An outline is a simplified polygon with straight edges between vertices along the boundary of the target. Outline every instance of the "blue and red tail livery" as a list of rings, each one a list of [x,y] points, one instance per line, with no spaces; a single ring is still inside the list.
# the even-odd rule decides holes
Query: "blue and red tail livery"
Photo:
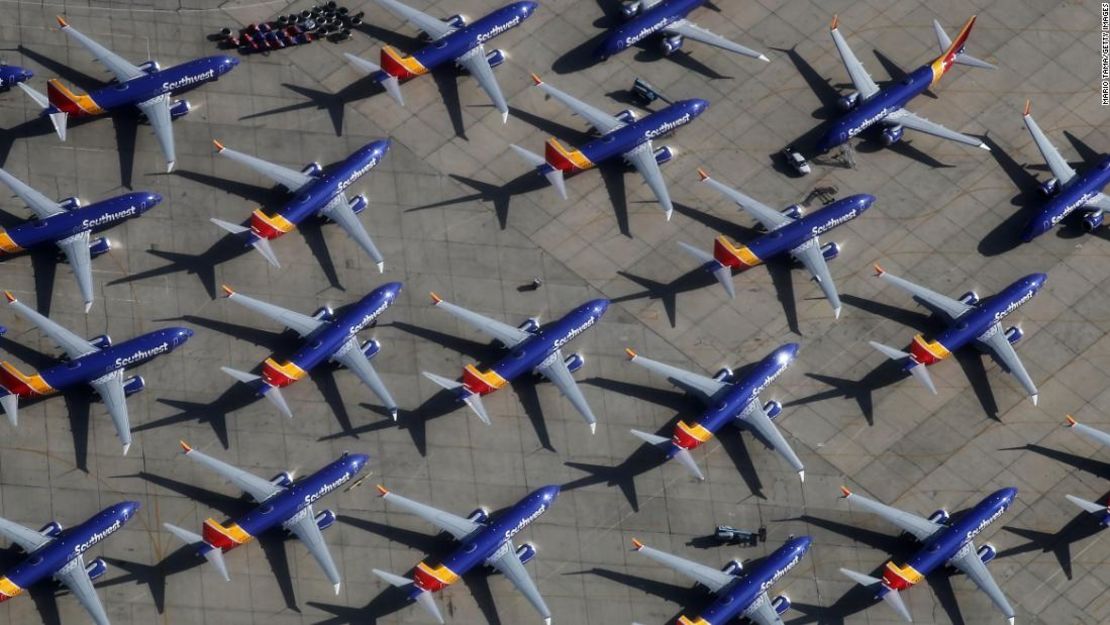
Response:
[[[676,53],[682,48],[685,38],[697,41],[734,53],[768,62],[768,58],[760,52],[733,42],[694,23],[686,17],[693,10],[706,4],[708,0],[637,0],[621,4],[621,23],[610,29],[593,52],[595,59],[604,60],[649,39],[655,40],[661,53],[666,56]]]

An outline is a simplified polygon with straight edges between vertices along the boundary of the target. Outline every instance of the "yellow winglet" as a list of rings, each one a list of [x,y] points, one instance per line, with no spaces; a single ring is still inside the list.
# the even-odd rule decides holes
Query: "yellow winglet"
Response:
[[[697,171],[699,176],[700,181],[704,181],[709,179],[710,177],[708,173],[703,169],[699,167]]]
[[[1070,415],[1066,415],[1066,419],[1068,426],[1069,427],[1073,427],[1077,425],[1077,421],[1069,414]]]
[[[876,273],[875,274],[876,277],[880,277],[886,273],[884,269],[877,263],[876,262],[873,266]]]
[[[536,86],[543,84],[543,82],[541,78],[536,74],[531,72],[530,76]]]
[[[391,492],[381,484],[376,484],[376,488],[379,493],[379,495],[383,497],[389,494]]]
[[[1031,100],[1027,98],[1025,105],[1023,115],[1023,117],[1029,116],[1031,111]]]
[[[5,290],[3,295],[7,298],[8,302],[13,303],[17,301],[16,297],[13,295],[11,291]]]
[[[640,551],[644,548],[644,544],[635,538],[633,538],[632,541],[633,546],[636,551]]]
[[[236,293],[232,288],[225,284],[221,284],[221,288],[224,293],[226,297],[230,297]]]
[[[63,28],[68,27],[68,23],[66,21],[61,15],[57,15],[56,18],[58,25]]]
[[[179,441],[180,445],[185,453],[187,454],[193,450],[191,446],[186,442],[184,440],[180,440],[182,441]]]
[[[430,292],[430,295],[432,299],[433,303],[433,305],[437,305],[443,301],[443,299],[434,292]]]
[[[834,14],[834,16],[830,24],[830,30],[837,30],[839,22],[838,18],[838,14]]]
[[[222,152],[225,148],[225,147],[222,143],[217,140],[213,139],[213,143],[216,148],[218,152]]]
[[[629,360],[632,360],[636,358],[638,353],[631,348],[626,348],[625,350],[627,357],[628,355]]]
[[[851,496],[852,492],[845,486],[841,486],[840,488],[842,495],[843,498],[847,498]]]

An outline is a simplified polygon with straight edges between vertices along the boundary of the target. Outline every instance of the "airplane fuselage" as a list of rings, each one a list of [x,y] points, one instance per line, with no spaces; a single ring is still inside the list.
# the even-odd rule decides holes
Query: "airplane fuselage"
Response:
[[[397,281],[380,286],[372,291],[317,331],[306,337],[301,348],[285,363],[279,363],[271,357],[266,360],[262,369],[262,376],[267,384],[277,387],[287,386],[302,378],[316,366],[328,359],[338,356],[340,352],[356,334],[370,325],[395,301],[404,286]],[[357,341],[347,349],[361,349]]]
[[[258,208],[254,211],[251,218],[251,234],[259,238],[274,239],[293,230],[306,218],[318,214],[348,188],[378,164],[386,154],[390,146],[390,140],[375,140],[360,148],[334,167],[330,168],[300,189],[296,191],[294,197],[273,215],[268,215]]]
[[[874,203],[876,197],[866,194],[857,194],[836,201],[779,228],[759,237],[747,245],[736,246],[723,236],[717,238],[714,247],[714,258],[721,264],[741,271],[761,264],[767,260],[781,254],[787,253],[824,233],[861,215]]]
[[[936,79],[934,71],[935,62],[916,69],[903,80],[880,90],[867,100],[861,100],[856,107],[833,122],[817,144],[817,151],[825,152],[846,142],[901,108],[916,96],[924,92]]]
[[[662,32],[671,24],[686,17],[689,12],[705,3],[705,0],[665,0],[648,9],[644,10],[635,17],[611,29],[593,53],[596,58],[603,60],[633,46],[642,40]]]
[[[83,523],[64,530],[53,540],[28,554],[26,558],[0,578],[0,602],[6,601],[20,594],[32,585],[50,579],[69,563],[118,530],[133,517],[140,507],[140,502],[125,501],[107,508]]]
[[[694,619],[688,619],[695,625],[725,625],[735,622],[738,617],[745,616],[759,606],[757,602],[787,573],[799,563],[806,554],[812,542],[811,537],[803,536],[788,541],[768,556],[749,568],[738,573],[736,580],[718,592],[715,600]]]
[[[711,405],[697,419],[691,422],[680,420],[675,428],[672,440],[672,455],[681,449],[691,450],[710,440],[721,428],[730,423],[736,423],[749,405],[790,365],[797,353],[799,345],[795,343],[789,343],[780,347],[753,366],[751,370],[741,379],[730,383],[711,399]]]
[[[907,350],[918,363],[930,365],[946,358],[958,349],[972,342],[989,331],[1006,317],[1031,299],[1044,284],[1047,278],[1046,274],[1031,274],[1018,280],[997,294],[982,300],[970,310],[955,320],[945,329],[930,340],[920,334],[915,336]]]
[[[560,493],[560,486],[550,485],[538,489],[493,519],[488,524],[462,539],[455,550],[440,560],[425,560],[418,564],[414,571],[414,582],[413,595],[423,591],[435,592],[458,581],[464,575],[477,566],[490,562],[501,555],[500,551],[513,549],[512,538],[547,511]]]
[[[193,334],[192,330],[179,327],[170,327],[145,334],[110,346],[74,359],[69,359],[31,375],[24,375],[8,362],[0,362],[0,385],[10,393],[26,398],[47,395],[79,385],[87,384],[109,373],[138,366],[160,355],[168,353],[185,343]]]
[[[483,373],[472,364],[464,368],[463,383],[466,392],[485,395],[501,388],[521,375],[533,372],[549,358],[556,358],[560,349],[584,331],[599,321],[605,313],[609,304],[608,300],[599,299],[588,302],[573,310],[560,319],[540,327],[529,338],[512,348],[511,352]]]
[[[1012,503],[1017,493],[1017,488],[1004,488],[990,495],[969,511],[925,540],[921,549],[900,566],[891,561],[884,566],[883,583],[879,591],[879,597],[891,590],[903,590],[922,581],[930,573],[956,557],[964,555],[960,551],[972,549],[972,540],[985,528],[1000,517]]]
[[[1098,164],[1077,175],[1066,184],[1062,185],[1060,191],[1046,202],[1034,218],[1030,220],[1022,234],[1022,241],[1028,242],[1052,229],[1070,214],[1093,201],[1110,181],[1110,157],[1104,157]]]
[[[162,201],[162,196],[156,193],[140,192],[126,194],[67,211],[42,219],[35,219],[9,229],[0,229],[0,253],[15,254],[45,243],[56,243],[62,240],[85,231],[100,231],[111,227],[127,219],[139,216]]]
[[[257,507],[236,521],[223,525],[211,518],[205,521],[203,528],[203,538],[206,544],[200,549],[218,548],[225,552],[246,543],[265,532],[279,526],[288,526],[300,519],[300,515],[308,513],[308,508],[316,501],[349,481],[359,474],[369,459],[368,455],[345,453],[342,457],[309,476],[291,483],[286,489],[259,503]]]

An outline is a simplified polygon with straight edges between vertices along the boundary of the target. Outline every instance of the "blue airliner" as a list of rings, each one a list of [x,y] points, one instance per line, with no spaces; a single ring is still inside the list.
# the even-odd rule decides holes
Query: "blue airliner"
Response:
[[[691,11],[706,4],[708,0],[637,0],[621,4],[621,16],[626,20],[621,24],[612,28],[594,51],[595,58],[604,60],[621,52],[650,37],[658,37],[660,51],[667,57],[681,49],[685,38],[687,38],[745,56],[769,62],[764,54],[733,42],[693,23],[686,17]]]
[[[720,570],[646,546],[636,539],[632,540],[635,551],[671,569],[705,587],[714,595],[714,600],[694,617],[683,615],[675,622],[679,625],[726,625],[744,617],[757,625],[782,625],[781,617],[791,606],[791,600],[785,595],[769,596],[768,591],[804,558],[812,543],[811,537],[804,536],[790,539],[768,556],[747,569],[739,560],[732,560]]]
[[[991,494],[969,510],[953,519],[945,509],[936,510],[927,518],[898,509],[853,493],[842,486],[843,497],[866,512],[876,514],[911,535],[921,544],[921,548],[900,565],[891,560],[884,567],[882,580],[847,569],[840,569],[843,574],[861,585],[874,588],[877,598],[883,599],[908,622],[913,620],[898,592],[924,581],[930,573],[947,566],[963,572],[982,591],[986,594],[1012,625],[1014,621],[1014,611],[985,565],[998,554],[994,547],[988,543],[976,548],[973,539],[995,521],[1011,506],[1017,494],[1017,488],[1003,488]]]
[[[449,534],[460,543],[456,549],[442,558],[424,560],[415,567],[412,580],[374,568],[374,573],[390,584],[408,591],[408,597],[423,607],[441,624],[445,622],[432,594],[459,581],[470,571],[482,565],[489,566],[504,575],[525,597],[542,617],[547,625],[551,623],[551,613],[524,565],[537,555],[535,547],[529,543],[514,546],[513,538],[551,508],[561,490],[557,485],[542,486],[511,507],[493,517],[483,508],[478,508],[464,518],[400,496],[379,485],[377,489],[386,502],[418,517]]]
[[[18,84],[43,110],[43,115],[48,116],[60,138],[65,141],[68,117],[82,118],[103,115],[118,109],[136,107],[150,124],[161,147],[167,164],[167,171],[172,171],[176,160],[175,144],[171,121],[190,113],[191,107],[187,100],[174,100],[173,96],[215,80],[238,66],[238,59],[228,56],[212,56],[193,60],[162,70],[156,61],[150,60],[136,66],[75,29],[59,16],[57,20],[62,32],[84,47],[115,76],[113,83],[88,94],[77,94],[56,79],[49,80],[46,96],[22,83]]]
[[[84,554],[96,545],[121,529],[140,509],[140,502],[125,501],[106,508],[81,524],[65,529],[54,520],[37,531],[0,518],[0,535],[17,545],[27,554],[26,558],[0,578],[0,603],[16,597],[33,585],[57,581],[63,583],[88,613],[96,625],[110,625],[109,619],[92,583],[107,572],[108,566],[101,557],[85,563]]]
[[[187,544],[197,546],[197,553],[213,564],[226,582],[230,579],[222,554],[248,542],[268,531],[279,527],[300,539],[339,594],[341,577],[321,533],[335,522],[336,514],[330,510],[314,511],[313,504],[358,475],[369,460],[368,455],[347,453],[314,473],[296,480],[289,472],[281,472],[269,480],[264,479],[195,450],[182,440],[181,445],[186,457],[215,472],[249,496],[260,505],[239,519],[225,523],[209,518],[204,523],[202,536],[168,523],[163,524],[166,529]]]

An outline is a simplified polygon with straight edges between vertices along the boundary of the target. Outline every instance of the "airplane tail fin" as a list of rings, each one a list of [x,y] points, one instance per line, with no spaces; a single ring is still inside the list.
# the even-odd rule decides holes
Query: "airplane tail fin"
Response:
[[[259,376],[249,373],[227,367],[221,367],[221,370],[235,379],[246,384],[252,388],[261,396],[265,398],[275,405],[282,414],[290,419],[293,416],[291,411],[278,388],[267,383]]]
[[[470,407],[485,425],[490,425],[491,421],[479,394],[472,392],[461,383],[429,372],[421,372],[425,377],[442,388],[456,392],[458,398]]]
[[[1082,499],[1069,494],[1064,497],[1069,501],[1083,510],[1101,517],[1103,526],[1110,523],[1110,505],[1105,505]]]
[[[396,587],[401,588],[412,587],[412,591],[410,597],[430,614],[442,625],[445,621],[431,593],[427,591],[415,587],[414,582],[407,578],[377,569],[373,569],[373,573],[388,583]]]
[[[219,227],[233,234],[243,236],[248,244],[255,248],[264,258],[274,266],[280,268],[280,264],[268,240],[256,235],[248,228],[238,224],[234,224],[217,218],[210,218],[210,221]]]
[[[514,144],[509,145],[522,159],[537,169],[559,193],[564,200],[567,198],[563,171],[550,165],[543,157],[533,152],[529,151]]]
[[[208,543],[199,535],[168,523],[162,524],[168,531],[188,545],[197,545],[200,553],[214,566],[225,581],[230,581],[230,577],[223,556],[222,550]]]
[[[952,64],[956,64],[987,69],[995,69],[995,66],[963,52],[968,37],[976,19],[974,15],[967,20],[954,41],[951,40],[938,21],[934,19],[933,24],[941,54],[933,64],[934,72],[934,82],[949,69]]]
[[[910,354],[883,344],[871,340],[870,345],[877,350],[885,355],[892,360],[899,361],[904,361],[903,368],[934,394],[938,394],[935,385],[925,365],[919,362]]]
[[[12,427],[17,427],[18,423],[18,396],[13,393],[8,393],[0,397],[0,404]]]
[[[704,481],[705,477],[698,466],[692,455],[688,450],[675,446],[671,440],[660,436],[633,429],[629,431],[636,437],[651,445],[656,447],[677,461],[694,477],[700,481]]]
[[[32,100],[44,110],[50,109],[52,105],[48,96],[22,82],[17,84]],[[65,142],[66,136],[68,114],[60,110],[49,114],[49,117],[61,141]]]
[[[713,275],[722,286],[731,299],[735,299],[735,290],[732,278],[731,269],[717,260],[710,254],[702,250],[684,242],[678,240],[678,245],[688,254],[699,261],[703,263],[703,268],[713,274]]]
[[[382,85],[387,92],[399,105],[404,106],[404,100],[400,88],[399,79],[384,71],[382,67],[372,62],[354,55],[346,52],[345,56],[353,67],[357,70],[371,77]]]
[[[908,610],[898,592],[882,584],[882,580],[847,569],[841,567],[840,572],[852,580],[861,585],[866,587],[877,586],[877,598],[881,598],[889,605],[907,622],[913,622]]]

